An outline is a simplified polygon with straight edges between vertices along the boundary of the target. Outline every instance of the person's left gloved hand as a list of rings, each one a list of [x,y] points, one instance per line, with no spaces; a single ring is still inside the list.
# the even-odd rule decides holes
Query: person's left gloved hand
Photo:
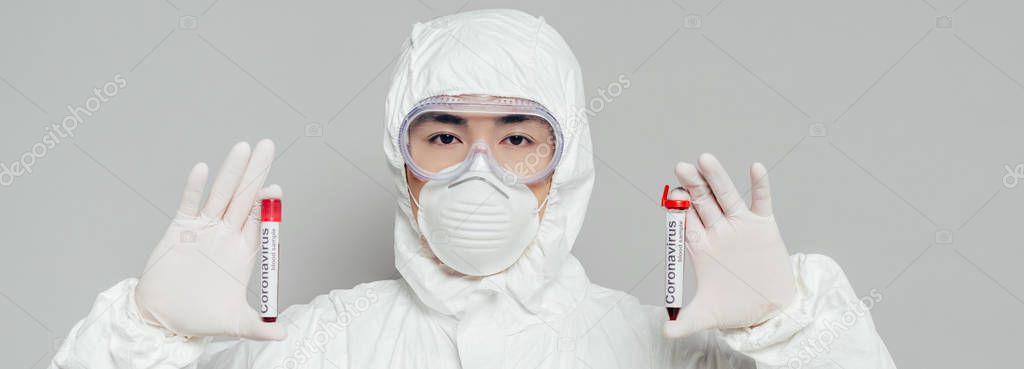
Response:
[[[682,162],[677,165],[675,173],[692,198],[691,202],[695,209],[688,212],[686,236],[696,277],[697,289],[694,298],[680,313],[676,321],[668,321],[664,328],[665,335],[672,338],[684,336],[701,330],[713,328],[724,329],[756,326],[775,316],[792,302],[796,294],[796,285],[788,254],[773,216],[766,168],[758,162],[751,167],[752,203],[749,210],[726,172],[715,156],[704,154],[699,158],[699,168]]]

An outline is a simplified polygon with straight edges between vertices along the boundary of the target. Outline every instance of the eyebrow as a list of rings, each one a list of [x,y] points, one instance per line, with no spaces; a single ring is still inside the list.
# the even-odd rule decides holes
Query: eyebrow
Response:
[[[528,115],[518,114],[513,114],[502,116],[499,120],[500,123],[507,124],[518,123],[530,120],[532,117]]]
[[[438,114],[430,117],[431,120],[442,123],[448,124],[459,125],[463,125],[467,123],[466,119],[455,115],[449,114]]]

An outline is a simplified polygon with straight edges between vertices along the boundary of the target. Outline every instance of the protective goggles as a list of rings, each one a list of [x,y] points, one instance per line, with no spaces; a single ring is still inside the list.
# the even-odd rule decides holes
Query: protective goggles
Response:
[[[561,128],[553,116],[540,104],[524,99],[471,95],[461,96],[438,96],[426,99],[414,106],[404,120],[400,129],[399,142],[406,165],[419,178],[426,181],[442,181],[457,178],[467,171],[478,157],[483,158],[492,172],[507,184],[529,184],[542,180],[552,173],[562,155],[563,141]]]

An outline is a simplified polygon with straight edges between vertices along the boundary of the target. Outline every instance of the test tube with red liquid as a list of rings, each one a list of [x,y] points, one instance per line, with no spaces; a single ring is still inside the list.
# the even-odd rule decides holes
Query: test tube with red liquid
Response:
[[[685,238],[686,224],[686,213],[690,206],[690,202],[687,198],[685,191],[679,188],[672,190],[670,195],[670,188],[667,184],[664,188],[661,204],[666,210],[665,253],[665,304],[670,320],[676,320],[680,310],[683,306],[682,301],[682,279],[686,248]]]
[[[273,198],[261,199],[260,248],[260,315],[263,322],[276,322],[278,314],[278,280],[280,244],[279,237],[282,204],[280,199]]]

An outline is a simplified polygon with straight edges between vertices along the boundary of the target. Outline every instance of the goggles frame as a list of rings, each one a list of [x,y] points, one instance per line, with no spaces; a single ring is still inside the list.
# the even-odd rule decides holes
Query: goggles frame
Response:
[[[426,181],[450,181],[460,176],[470,168],[476,155],[480,155],[486,150],[486,161],[492,172],[500,177],[506,184],[530,184],[540,181],[553,173],[561,159],[564,148],[564,142],[562,128],[559,123],[549,111],[540,104],[531,100],[507,97],[492,97],[488,96],[483,99],[476,95],[469,96],[437,96],[425,99],[416,104],[404,118],[399,131],[399,146],[406,165],[417,178]],[[447,113],[452,112],[496,114],[504,113],[535,116],[546,121],[552,128],[555,146],[552,158],[544,169],[534,174],[524,177],[511,172],[500,165],[489,150],[478,148],[475,142],[460,164],[452,170],[448,170],[435,173],[425,170],[417,165],[410,152],[408,128],[420,115],[431,112]]]

